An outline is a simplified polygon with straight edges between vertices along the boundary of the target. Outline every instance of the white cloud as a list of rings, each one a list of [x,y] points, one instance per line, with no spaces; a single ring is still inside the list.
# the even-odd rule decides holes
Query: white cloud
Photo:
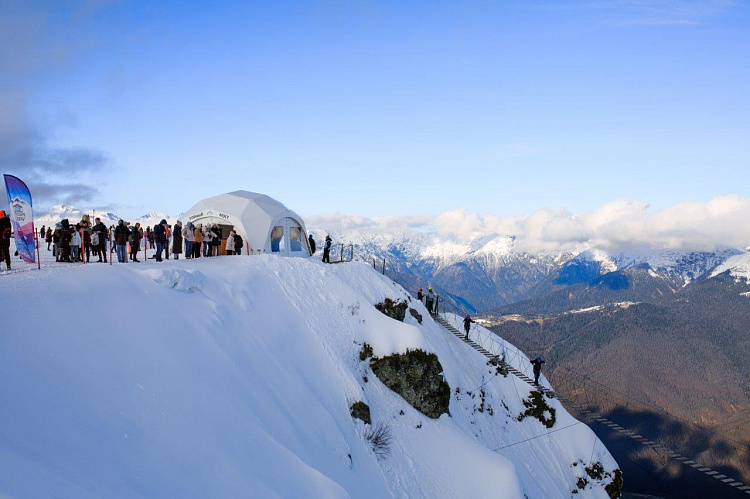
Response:
[[[564,209],[540,209],[527,216],[515,217],[503,217],[490,214],[484,215],[458,210],[446,212],[436,216],[422,215],[376,217],[336,214],[308,218],[308,226],[332,230],[355,230],[377,233],[397,233],[407,231],[432,231],[439,238],[465,241],[493,234],[516,236],[519,248],[531,252],[575,251],[585,247],[601,249],[614,252],[622,251],[691,250],[711,250],[730,247],[739,248],[747,246],[750,241],[750,198],[738,195],[717,196],[706,202],[685,201],[658,211],[652,211],[648,203],[640,201],[616,200],[587,213],[576,214]]]

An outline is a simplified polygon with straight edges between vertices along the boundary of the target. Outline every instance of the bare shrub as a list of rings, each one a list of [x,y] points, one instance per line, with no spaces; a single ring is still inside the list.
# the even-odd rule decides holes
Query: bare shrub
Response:
[[[366,429],[365,434],[365,439],[371,443],[373,451],[380,460],[390,456],[390,445],[392,441],[392,435],[390,425],[380,422]]]

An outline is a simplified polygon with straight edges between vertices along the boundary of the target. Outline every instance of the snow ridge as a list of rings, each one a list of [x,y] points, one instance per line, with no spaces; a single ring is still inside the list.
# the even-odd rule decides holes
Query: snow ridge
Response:
[[[263,256],[172,261],[134,265],[49,268],[36,272],[33,280],[20,273],[0,278],[0,301],[18,312],[8,317],[0,341],[0,391],[9,410],[0,412],[0,496],[51,495],[85,497],[146,495],[170,497],[261,496],[490,497],[568,497],[583,469],[573,463],[598,461],[610,472],[617,464],[589,428],[576,422],[555,399],[548,402],[557,412],[556,428],[566,428],[538,439],[548,430],[534,418],[517,421],[532,388],[494,374],[483,356],[447,333],[399,286],[364,263],[325,265],[315,259]],[[435,420],[424,417],[378,380],[358,355],[365,341],[378,357],[417,348],[437,354],[451,390],[450,412]],[[358,400],[369,404],[374,424],[388,425],[393,435],[390,457],[378,459],[366,437],[368,426],[350,416],[349,407]],[[421,324],[408,313],[403,324],[380,313],[372,306],[387,297],[405,300],[424,317]],[[86,321],[64,320],[87,298],[106,295],[110,298],[87,311]],[[575,497],[607,498],[602,485],[591,483]]]

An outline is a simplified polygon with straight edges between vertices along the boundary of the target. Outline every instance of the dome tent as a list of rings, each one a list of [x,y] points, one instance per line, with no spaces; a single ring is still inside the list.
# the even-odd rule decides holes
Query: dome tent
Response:
[[[223,228],[227,227],[237,231],[246,242],[244,254],[248,253],[247,248],[254,254],[263,253],[274,253],[286,256],[309,256],[310,252],[308,247],[306,230],[302,218],[281,203],[266,195],[241,190],[201,200],[189,209],[180,219],[184,225],[188,222],[195,224],[217,224]],[[223,233],[225,239],[228,234],[228,230]]]

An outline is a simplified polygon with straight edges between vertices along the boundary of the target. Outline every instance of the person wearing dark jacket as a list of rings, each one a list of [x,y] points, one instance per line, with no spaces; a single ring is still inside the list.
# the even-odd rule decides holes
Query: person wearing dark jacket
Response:
[[[330,263],[330,251],[332,243],[332,239],[331,239],[330,235],[327,235],[325,239],[324,247],[323,252],[323,256],[322,261],[325,263]]]
[[[167,244],[165,226],[166,228],[167,223],[165,219],[162,219],[159,225],[156,225],[153,230],[153,234],[154,240],[156,244],[156,261],[159,262],[163,261],[162,257],[162,253],[166,244]]]
[[[470,325],[476,321],[473,321],[469,315],[466,315],[463,322],[464,322],[464,330],[465,328],[466,339],[470,338],[469,337]]]
[[[92,229],[92,232],[97,234],[98,244],[94,246],[94,252],[99,258],[98,262],[102,262],[102,256],[103,258],[103,262],[107,264],[108,238],[108,230],[105,224],[101,222],[100,218],[95,218],[96,223]]]
[[[239,234],[235,233],[234,237],[235,243],[235,255],[241,255],[244,247],[244,243],[243,239]]]
[[[142,236],[140,227],[140,223],[136,223],[132,230],[129,237],[130,251],[130,259],[134,262],[140,262],[137,258],[138,250],[139,252]]]
[[[82,231],[83,237],[82,244],[83,242],[83,250],[81,251],[82,257],[85,253],[85,262],[88,263],[90,262],[90,255],[92,250],[91,239],[92,232],[92,228],[89,221],[90,220],[87,216],[86,219],[81,219],[80,226]]]
[[[44,239],[47,244],[48,248],[47,248],[49,252],[50,250],[50,245],[52,242],[52,230],[49,226],[46,230],[45,238]]]
[[[535,385],[539,387],[539,379],[541,371],[541,367],[545,362],[541,357],[537,357],[535,360],[531,361],[532,366],[533,364],[534,381]]]
[[[118,261],[118,263],[127,263],[127,247],[128,239],[131,233],[129,229],[125,225],[123,220],[119,220],[117,226],[114,231],[115,245]]]
[[[183,242],[182,227],[182,223],[178,220],[175,224],[172,234],[173,241],[172,242],[172,250],[175,261],[179,259],[179,255],[183,252]]]
[[[316,243],[313,237],[313,234],[310,234],[308,238],[309,245],[310,249],[311,255],[315,253],[316,251]]]
[[[12,230],[10,218],[8,216],[4,211],[0,211],[0,260],[4,259],[6,264],[7,270],[11,270],[10,247],[10,242]]]
[[[219,256],[222,239],[222,230],[218,225],[214,224],[212,230],[214,237],[212,241],[213,247],[213,256]]]

